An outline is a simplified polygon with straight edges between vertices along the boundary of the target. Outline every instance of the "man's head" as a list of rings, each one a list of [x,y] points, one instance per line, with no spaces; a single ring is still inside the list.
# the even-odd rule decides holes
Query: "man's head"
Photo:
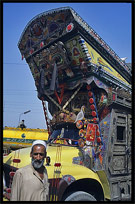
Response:
[[[37,140],[33,142],[31,150],[30,156],[32,159],[32,164],[35,169],[39,169],[43,166],[44,160],[46,156],[46,143],[44,141],[40,140]]]

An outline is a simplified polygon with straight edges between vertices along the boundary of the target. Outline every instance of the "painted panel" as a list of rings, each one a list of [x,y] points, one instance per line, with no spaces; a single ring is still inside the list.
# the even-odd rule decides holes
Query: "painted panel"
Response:
[[[34,19],[32,19],[26,27],[23,33],[20,41],[18,46],[20,50],[22,55],[26,58],[28,57],[34,52],[45,46],[64,35],[72,30],[75,27],[72,25],[71,24],[73,16],[69,14],[69,11],[63,11],[60,13],[50,13],[49,15],[45,13],[39,15]]]
[[[115,70],[110,64],[106,62],[107,61],[103,59],[100,54],[98,54],[86,41],[85,43],[88,49],[88,51],[91,57],[91,62],[94,64],[99,65],[97,66],[101,65],[104,70],[110,74],[111,74],[117,78],[117,79],[122,81],[123,82],[124,82],[129,85],[129,83]]]

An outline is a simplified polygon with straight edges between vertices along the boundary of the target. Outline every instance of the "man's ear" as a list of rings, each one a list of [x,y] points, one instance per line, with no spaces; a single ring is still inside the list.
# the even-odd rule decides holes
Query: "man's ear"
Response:
[[[30,157],[32,157],[32,153],[30,153]]]

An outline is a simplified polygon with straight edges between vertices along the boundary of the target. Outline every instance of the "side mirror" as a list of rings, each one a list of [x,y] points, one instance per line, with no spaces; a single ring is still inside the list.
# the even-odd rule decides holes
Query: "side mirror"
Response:
[[[46,158],[46,166],[49,166],[51,161],[51,159],[48,155]]]

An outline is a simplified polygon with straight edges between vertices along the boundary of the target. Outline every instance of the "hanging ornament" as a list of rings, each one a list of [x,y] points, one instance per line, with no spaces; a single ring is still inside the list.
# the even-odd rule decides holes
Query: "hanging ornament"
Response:
[[[91,86],[89,85],[87,85],[87,90],[91,90]]]
[[[98,131],[96,131],[96,135],[99,136],[100,136],[100,132]]]
[[[89,104],[90,102],[91,104],[94,102],[93,98],[90,98],[89,100]]]
[[[88,93],[89,98],[90,97],[94,96],[93,95],[93,94],[90,90]]]
[[[90,106],[91,110],[94,110],[95,109],[95,105],[93,104],[91,105]]]
[[[83,126],[83,122],[80,120],[79,119],[76,123],[76,127],[79,129],[81,129]]]
[[[96,112],[94,111],[92,111],[92,116],[95,117],[96,116]]]
[[[101,143],[101,137],[98,137],[97,140],[98,143]]]

